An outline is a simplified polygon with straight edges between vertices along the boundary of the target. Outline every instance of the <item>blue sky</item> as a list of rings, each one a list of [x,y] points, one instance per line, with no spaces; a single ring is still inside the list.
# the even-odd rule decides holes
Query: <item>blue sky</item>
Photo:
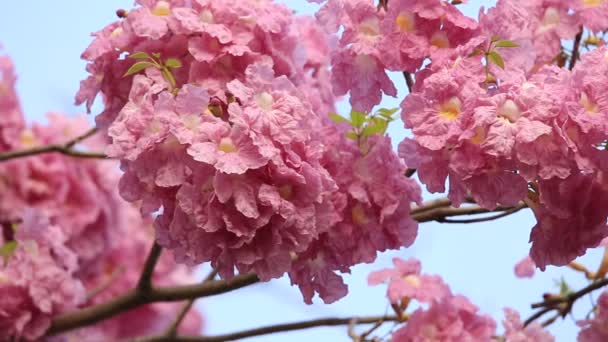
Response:
[[[422,260],[424,273],[441,274],[456,293],[465,294],[484,311],[501,321],[503,306],[515,307],[525,317],[530,315],[529,304],[538,300],[543,292],[555,290],[553,281],[563,274],[575,289],[587,284],[582,276],[569,271],[552,268],[530,280],[515,279],[512,266],[527,253],[529,233],[535,222],[530,212],[522,212],[501,220],[471,225],[452,225],[427,223],[420,226],[418,239],[412,248],[381,254],[375,264],[354,267],[351,275],[345,276],[351,289],[348,297],[332,305],[318,303],[308,306],[303,303],[298,290],[290,286],[288,280],[281,279],[268,284],[262,284],[227,295],[201,300],[198,304],[205,313],[208,334],[223,333],[268,324],[331,316],[373,315],[385,313],[386,306],[385,287],[368,288],[366,284],[366,276],[370,271],[389,266],[394,255],[404,258],[414,256]],[[56,1],[13,1],[4,3],[0,12],[0,42],[4,47],[3,52],[12,55],[19,76],[18,89],[29,121],[43,121],[43,113],[50,111],[59,111],[73,114],[83,112],[84,108],[73,107],[73,96],[78,88],[79,81],[85,77],[84,62],[78,58],[90,41],[89,32],[96,31],[115,19],[115,9],[132,7],[132,0],[98,0],[76,1],[60,0]],[[250,341],[310,341],[314,339],[325,341],[349,341],[344,328],[322,328],[286,334],[261,337]],[[557,341],[573,341],[577,331],[572,320],[568,318],[562,322],[557,322],[550,330],[558,336]],[[394,77],[400,95],[395,99],[388,98],[382,105],[386,107],[396,107],[406,94],[404,82],[401,77]],[[311,13],[317,7],[302,0],[282,1],[300,13]],[[481,5],[490,6],[494,1],[471,1],[464,11],[475,18]],[[389,132],[397,144],[406,134],[401,123],[394,122]],[[595,268],[601,257],[600,251],[591,251],[580,261]],[[579,319],[590,309],[586,299],[575,307],[575,317]],[[350,111],[343,103],[340,107],[342,114]],[[426,194],[426,199],[440,196]]]

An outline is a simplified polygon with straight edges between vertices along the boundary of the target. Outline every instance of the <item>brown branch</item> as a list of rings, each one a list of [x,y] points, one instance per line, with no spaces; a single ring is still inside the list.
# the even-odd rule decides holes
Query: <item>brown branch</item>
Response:
[[[258,282],[258,278],[254,274],[238,275],[229,281],[220,280],[212,281],[207,283],[172,287],[151,288],[147,291],[132,290],[121,296],[107,302],[85,308],[72,312],[60,315],[53,319],[48,335],[53,335],[76,328],[96,323],[142,305],[157,302],[165,302],[180,301],[211,296],[229,292]]]
[[[408,71],[403,71],[403,73],[406,83],[409,93],[412,93],[414,84],[414,81],[412,76],[411,73],[407,72]]]
[[[79,158],[104,159],[109,159],[104,153],[89,152],[74,150],[73,147],[77,144],[96,133],[95,127],[84,134],[69,141],[63,144],[54,144],[35,147],[28,149],[9,151],[0,154],[0,162],[13,159],[54,152],[63,154],[64,155]]]
[[[197,298],[192,298],[185,303],[182,307],[178,313],[176,317],[166,330],[165,335],[167,337],[173,337],[177,336],[178,329],[181,323],[185,317],[192,307],[196,299]],[[214,280],[218,273],[217,269],[213,269],[204,279],[202,282],[203,284]]]
[[[567,303],[572,303],[581,297],[589,293],[608,285],[608,277],[600,280],[596,281],[582,289],[578,291],[571,293],[567,295],[549,299],[542,302],[535,303],[530,306],[533,309],[544,307],[553,307],[558,304]]]
[[[501,213],[494,215],[479,218],[465,219],[454,219],[444,218],[437,222],[448,223],[459,223],[464,224],[484,222],[491,221],[504,217],[508,216],[517,212],[524,208],[528,206],[523,202],[518,205]]]
[[[368,317],[358,318],[354,317],[342,318],[325,318],[299,322],[282,324],[260,327],[227,334],[212,336],[179,336],[169,339],[165,336],[154,336],[131,340],[133,342],[218,342],[231,341],[258,336],[282,332],[307,329],[324,326],[330,326],[349,325],[354,319],[359,324],[373,324],[379,321],[389,321],[400,322],[397,316],[379,316],[375,317]]]
[[[418,209],[421,210],[413,214],[412,213],[412,218],[420,223],[432,221],[443,222],[449,223],[447,217],[456,216],[462,216],[480,214],[492,212],[500,212],[514,210],[508,214],[514,213],[517,207],[522,205],[521,203],[514,207],[498,206],[493,210],[489,210],[476,205],[457,208],[451,207],[441,207],[429,210]],[[507,216],[505,214],[499,217]],[[425,207],[423,205],[419,208]]]
[[[137,289],[141,291],[145,291],[149,290],[152,286],[152,279],[153,273],[160,256],[162,252],[162,247],[156,242],[154,242],[150,250],[140,277],[137,285]]]
[[[412,215],[421,213],[422,212],[442,207],[448,207],[451,205],[451,201],[447,198],[440,198],[434,200],[428,201],[419,206],[413,207],[410,212]]]
[[[608,278],[603,278],[605,279],[598,280],[578,291],[569,293],[568,295],[554,297],[541,302],[531,304],[531,309],[542,309],[535,313],[525,321],[524,325],[526,326],[550,311],[557,311],[557,316],[565,317],[571,310],[576,300],[596,290],[608,285]],[[548,325],[554,322],[556,318],[552,317],[543,323]]]
[[[571,70],[573,69],[579,57],[579,53],[580,45],[583,33],[583,29],[582,26],[580,30],[575,37],[573,47],[572,53],[568,68]]]

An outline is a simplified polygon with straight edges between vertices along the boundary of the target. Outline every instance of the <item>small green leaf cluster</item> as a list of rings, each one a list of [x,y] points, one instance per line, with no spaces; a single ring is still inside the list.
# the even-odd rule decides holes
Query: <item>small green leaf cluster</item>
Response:
[[[349,118],[347,118],[335,113],[330,113],[329,116],[335,123],[348,123],[352,128],[345,134],[347,138],[357,141],[359,143],[360,147],[366,143],[366,138],[373,135],[383,135],[386,133],[389,123],[395,120],[394,114],[400,109],[397,108],[388,109],[382,108],[372,114],[351,110]]]
[[[162,74],[165,79],[171,86],[174,92],[176,90],[176,81],[171,69],[182,68],[182,63],[179,59],[173,58],[169,58],[163,61],[162,61],[160,53],[152,53],[152,55],[145,52],[138,52],[129,55],[128,58],[139,60],[131,66],[123,76],[126,77],[133,75],[150,67],[154,67],[161,71]]]

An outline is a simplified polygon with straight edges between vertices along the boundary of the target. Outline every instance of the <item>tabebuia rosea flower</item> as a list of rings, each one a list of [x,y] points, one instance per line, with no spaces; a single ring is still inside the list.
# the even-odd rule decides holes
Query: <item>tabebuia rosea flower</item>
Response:
[[[538,322],[525,326],[516,310],[504,308],[505,317],[503,321],[504,329],[503,336],[495,336],[496,323],[491,317],[479,313],[479,308],[472,304],[469,299],[462,295],[454,295],[439,275],[421,274],[421,262],[414,258],[406,260],[398,258],[393,258],[394,268],[371,272],[368,277],[368,284],[373,286],[384,282],[388,282],[387,296],[393,308],[403,323],[393,334],[391,340],[396,342],[425,341],[488,341],[497,340],[515,342],[532,341],[551,342],[555,340]],[[407,311],[413,301],[423,304],[410,314]]]
[[[124,174],[120,182],[120,194],[127,200],[140,203],[144,216],[159,211],[154,223],[159,244],[173,251],[177,261],[192,265],[210,261],[222,278],[231,278],[236,273],[255,272],[263,282],[289,273],[293,283],[300,287],[307,303],[318,292],[325,302],[332,302],[346,295],[346,286],[338,272],[348,272],[353,265],[374,260],[377,252],[411,245],[416,237],[417,223],[409,217],[410,203],[420,201],[420,190],[413,181],[403,177],[405,165],[393,151],[389,139],[382,132],[365,137],[365,145],[345,137],[346,131],[328,120],[328,114],[334,111],[335,98],[330,81],[337,73],[337,66],[331,74],[328,67],[337,40],[309,18],[296,17],[287,7],[268,1],[234,1],[221,2],[201,1],[137,1],[140,6],[126,13],[124,18],[96,33],[94,41],[84,53],[91,76],[81,84],[76,102],[91,104],[98,93],[102,92],[105,108],[96,120],[108,139],[107,154],[120,160]],[[371,54],[372,39],[354,28],[352,42]],[[355,17],[376,15],[370,3],[353,3],[362,13],[349,13]],[[364,72],[377,61],[371,55],[354,58]],[[371,93],[362,83],[361,92],[374,98],[364,107],[370,110],[382,94]],[[385,75],[377,81],[388,89],[393,86]]]
[[[593,311],[593,318],[578,321],[576,324],[582,328],[578,335],[577,340],[580,342],[597,342],[605,340],[608,338],[608,331],[606,327],[608,323],[608,292],[604,291],[597,300],[597,304]]]

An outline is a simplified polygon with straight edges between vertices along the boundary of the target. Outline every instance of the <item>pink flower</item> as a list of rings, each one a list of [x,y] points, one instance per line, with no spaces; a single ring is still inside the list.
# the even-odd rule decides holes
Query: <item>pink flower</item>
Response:
[[[15,87],[16,77],[13,64],[10,58],[5,56],[0,56],[0,111],[2,115],[0,118],[0,150],[4,151],[15,147],[19,138],[19,133],[24,128],[25,123],[19,100],[16,93]]]
[[[406,324],[394,333],[391,340],[395,342],[416,341],[489,341],[495,332],[496,324],[490,317],[478,314],[478,308],[469,302],[468,298],[461,296],[447,296],[438,301],[434,301],[428,309],[419,308],[410,316]]]
[[[527,256],[524,258],[515,265],[514,270],[515,275],[520,278],[532,278],[534,275],[536,266],[530,256]]]
[[[67,237],[58,226],[50,224],[49,220],[38,211],[30,210],[25,213],[23,221],[18,227],[13,240],[17,245],[16,249],[0,267],[0,289],[3,294],[0,304],[0,338],[8,340],[16,338],[23,338],[27,340],[36,340],[45,334],[50,325],[52,317],[60,313],[74,309],[85,301],[85,293],[83,285],[75,276],[76,266],[76,256],[70,249],[66,247]],[[4,239],[3,243],[11,242]]]
[[[373,55],[363,54],[358,55],[350,51],[342,51],[335,54],[332,59],[332,82],[335,95],[340,96],[350,92],[350,103],[355,110],[364,112],[368,112],[376,105],[380,103],[383,93],[392,96],[397,96],[397,90],[385,72],[380,60]]]
[[[597,342],[606,340],[608,337],[608,331],[606,327],[608,320],[608,292],[603,292],[597,300],[597,306],[595,310],[593,319],[578,321],[577,324],[582,328],[578,335],[577,341],[582,342]]]
[[[538,222],[532,230],[530,237],[532,244],[530,255],[535,264],[543,271],[547,265],[565,265],[577,257],[585,254],[587,248],[596,247],[608,234],[608,226],[606,226],[606,219],[608,212],[603,204],[608,195],[606,188],[605,177],[602,173],[594,175],[572,175],[564,180],[552,179],[539,182],[539,199],[531,204]]]
[[[504,308],[505,318],[503,322],[505,329],[504,337],[506,342],[552,342],[555,340],[553,336],[540,325],[539,323],[535,322],[525,327],[521,320],[518,312],[509,308]]]
[[[423,303],[428,303],[441,300],[444,296],[450,296],[451,292],[449,288],[439,276],[420,274],[421,265],[419,261],[415,259],[411,259],[404,261],[394,257],[393,262],[395,269],[386,269],[370,273],[368,277],[368,284],[373,286],[388,280],[389,282],[387,295],[392,304],[397,304],[405,298],[409,298],[414,299]]]

